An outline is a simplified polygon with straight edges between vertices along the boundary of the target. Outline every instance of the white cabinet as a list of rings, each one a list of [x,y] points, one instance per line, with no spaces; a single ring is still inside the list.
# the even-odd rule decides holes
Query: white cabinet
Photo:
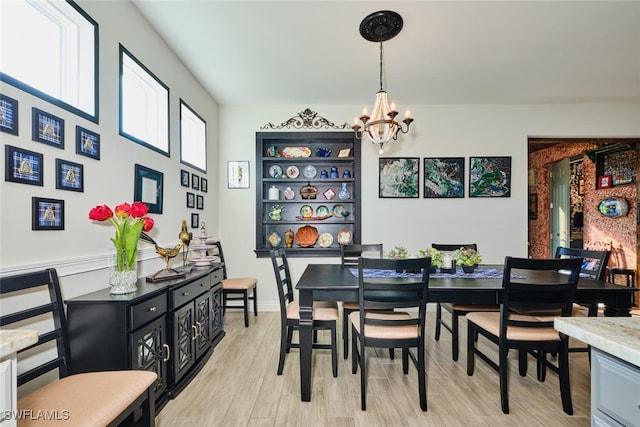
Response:
[[[609,354],[592,347],[591,398],[592,426],[640,426],[640,368],[615,357]]]

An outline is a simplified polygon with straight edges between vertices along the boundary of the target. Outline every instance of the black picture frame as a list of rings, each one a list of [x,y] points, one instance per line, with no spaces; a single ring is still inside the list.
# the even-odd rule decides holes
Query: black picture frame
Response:
[[[32,140],[49,145],[53,146],[60,149],[64,149],[65,141],[64,120],[56,116],[34,107],[32,109]]]
[[[18,101],[12,98],[2,94],[0,94],[0,131],[18,136],[18,128],[19,118]]]
[[[465,157],[427,157],[423,159],[423,198],[464,198],[465,180]]]
[[[200,180],[199,176],[193,173],[191,175],[191,188],[195,190],[199,190],[200,185]]]
[[[190,186],[190,174],[187,170],[181,169],[180,174],[180,182],[181,186],[189,188]]]
[[[509,156],[484,156],[480,157],[469,157],[469,197],[511,197],[511,162],[512,158]]]
[[[43,154],[9,145],[5,145],[5,181],[25,184],[39,186],[43,186]]]
[[[537,219],[537,194],[529,194],[528,197],[528,219]]]
[[[56,189],[80,192],[84,192],[84,168],[82,164],[77,163],[57,158],[55,159],[56,169]]]
[[[199,214],[197,213],[191,213],[191,228],[196,229],[198,229],[200,225],[199,216]]]
[[[596,171],[596,175],[599,179],[596,182],[596,189],[602,189],[625,185],[634,184],[637,171],[637,162],[635,150],[629,146],[614,146],[603,151],[597,152],[595,157]]]
[[[205,209],[204,208],[204,197],[201,195],[196,195],[196,209],[201,210]]]
[[[100,160],[100,135],[80,126],[76,126],[76,131],[75,135],[76,141],[76,154],[91,158],[96,160]]]
[[[419,174],[420,158],[408,157],[404,158],[379,158],[379,198],[418,198],[420,190],[419,181]]]
[[[190,192],[187,192],[186,195],[186,207],[189,208],[195,208],[195,194]]]
[[[208,181],[206,178],[202,177],[200,179],[200,190],[205,193],[209,192],[208,191]]]
[[[139,164],[135,164],[135,170],[134,197],[134,201],[139,201],[147,204],[150,213],[162,214],[163,206],[163,173],[146,167]]]
[[[64,219],[65,213],[64,206],[65,200],[36,197],[32,197],[32,230],[64,230]]]

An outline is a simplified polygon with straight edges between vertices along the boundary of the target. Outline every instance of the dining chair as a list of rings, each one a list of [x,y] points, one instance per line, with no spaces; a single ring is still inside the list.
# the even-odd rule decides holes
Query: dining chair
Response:
[[[293,342],[292,337],[294,330],[299,330],[299,303],[294,298],[293,285],[289,265],[284,247],[280,247],[269,251],[277,285],[280,305],[281,323],[281,339],[279,361],[277,374],[282,375],[284,367],[285,357],[289,352],[291,348],[299,348],[299,343]],[[332,367],[333,377],[337,377],[337,348],[336,327],[339,316],[337,302],[314,301],[312,311],[314,338],[312,348],[325,349],[331,349]],[[316,338],[318,330],[329,330],[331,335],[331,344],[317,342]]]
[[[502,410],[505,414],[509,413],[508,383],[509,377],[509,363],[507,357],[509,349],[518,349],[518,363],[520,376],[526,376],[528,355],[532,355],[537,361],[539,379],[541,364],[559,374],[560,393],[564,412],[573,415],[569,376],[569,337],[554,328],[554,317],[559,316],[567,317],[572,315],[572,307],[582,262],[582,258],[547,259],[514,258],[507,256],[504,263],[502,301],[499,312],[475,312],[467,314],[467,375],[472,376],[474,372],[476,355],[499,373],[501,404]],[[484,337],[498,346],[498,358],[497,362],[481,351],[478,345],[478,336]],[[547,360],[545,355],[552,352],[558,354],[558,361],[556,365]],[[568,274],[559,274],[558,270],[562,270]]]
[[[352,327],[352,373],[355,374],[360,366],[361,398],[361,409],[366,410],[367,363],[365,351],[366,347],[385,348],[402,348],[402,366],[404,375],[408,374],[410,358],[417,370],[420,407],[423,411],[427,411],[425,357],[425,340],[426,306],[428,299],[428,284],[431,258],[397,259],[361,258],[358,262],[359,309],[351,313],[349,317]],[[364,270],[376,270],[407,271],[420,271],[420,273],[408,278],[386,277],[365,277]],[[410,349],[415,348],[415,353]]]
[[[436,308],[435,331],[435,340],[439,341],[442,326],[452,334],[451,343],[452,341],[452,360],[457,361],[459,357],[459,317],[464,316],[468,313],[475,311],[499,311],[499,305],[464,304],[450,303],[437,303]],[[437,244],[433,243],[432,248],[437,249],[442,252],[453,252],[458,249],[463,248],[469,248],[477,250],[477,244]],[[442,316],[443,309],[449,313],[451,318],[450,323],[446,323]]]
[[[378,258],[383,258],[383,246],[382,242],[377,244],[357,244],[341,245],[341,261],[342,265],[357,268],[358,264],[358,259],[364,253],[376,254]],[[342,302],[342,326],[343,348],[343,358],[347,360],[349,351],[349,333],[348,318],[350,313],[359,309],[358,303],[354,302]],[[390,350],[390,356],[392,359],[394,355],[393,350]]]
[[[258,316],[257,299],[257,279],[252,277],[237,277],[229,278],[227,272],[226,264],[222,247],[220,240],[213,243],[217,249],[218,255],[222,266],[223,276],[222,284],[223,294],[223,316],[227,309],[243,309],[245,327],[249,327],[249,318],[248,313],[250,299],[253,303],[254,316]],[[242,301],[242,305],[228,304],[229,301]]]
[[[72,374],[72,361],[63,301],[56,270],[51,268],[0,279],[0,294],[4,307],[0,320],[0,327],[38,329],[38,342],[18,352],[18,366],[17,385],[22,393],[28,393],[17,401],[18,414],[32,414],[33,419],[28,416],[18,422],[19,426],[52,425],[46,423],[47,419],[40,419],[37,414],[55,415],[57,419],[64,420],[63,425],[76,426],[116,426],[126,422],[134,422],[138,425],[155,426],[155,400],[154,389],[158,374],[144,370],[120,370]],[[91,333],[91,325],[87,324],[85,333]]]

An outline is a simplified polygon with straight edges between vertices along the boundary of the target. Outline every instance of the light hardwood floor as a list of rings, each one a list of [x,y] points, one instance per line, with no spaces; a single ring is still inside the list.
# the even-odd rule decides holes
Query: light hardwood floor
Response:
[[[293,349],[287,357],[283,376],[276,376],[279,346],[279,314],[274,312],[260,312],[257,318],[251,316],[249,329],[243,326],[241,311],[228,311],[225,317],[226,335],[200,373],[178,397],[167,404],[158,415],[156,420],[158,427],[199,426],[420,426],[590,426],[590,371],[586,352],[570,355],[571,382],[574,416],[568,416],[562,411],[557,376],[550,371],[544,384],[535,379],[535,365],[531,359],[527,378],[518,376],[516,352],[510,354],[510,414],[504,415],[500,408],[498,374],[476,358],[476,370],[472,378],[466,375],[466,320],[461,317],[461,351],[458,363],[451,360],[450,334],[443,330],[439,343],[433,339],[434,311],[428,312],[427,363],[427,390],[428,412],[422,412],[419,407],[416,371],[412,366],[407,376],[403,375],[400,357],[390,361],[387,350],[368,351],[368,394],[366,412],[360,409],[360,373],[351,375],[351,359],[343,360],[340,341],[338,378],[332,378],[329,350],[313,350],[312,402],[300,402],[298,349]]]

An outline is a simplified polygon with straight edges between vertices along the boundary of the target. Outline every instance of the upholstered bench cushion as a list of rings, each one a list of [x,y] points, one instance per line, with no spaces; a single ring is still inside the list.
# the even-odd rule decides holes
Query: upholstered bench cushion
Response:
[[[250,278],[231,278],[222,280],[222,285],[223,289],[230,290],[240,290],[249,289],[255,287],[258,280],[254,278]]]
[[[373,325],[367,324],[365,327],[367,337],[376,338],[406,339],[415,338],[418,336],[418,325],[394,326],[389,326]],[[409,313],[403,312],[386,312],[372,311],[365,314],[366,318],[379,319],[386,319],[390,320],[397,319],[407,319],[411,317]],[[357,332],[360,333],[360,311],[350,313],[349,318]]]
[[[313,311],[312,316],[314,320],[326,321],[337,320],[339,316],[337,304],[336,302],[330,302],[318,301],[313,303]],[[295,300],[287,305],[286,311],[288,319],[299,319],[299,311],[300,309],[298,301]]]
[[[512,326],[508,326],[507,331],[507,339],[521,340],[526,341],[545,341],[560,340],[559,332],[552,327],[531,328]],[[496,336],[500,336],[500,313],[496,312],[474,312],[467,314],[467,320],[476,324]],[[531,316],[514,314],[509,317],[513,320],[535,322],[546,322],[553,321],[554,316]]]
[[[52,426],[79,427],[104,426],[111,422],[151,386],[157,377],[156,373],[148,371],[136,370],[128,371],[109,371],[86,373],[69,376],[48,384],[19,400],[17,406],[18,411],[30,411],[31,416],[19,421],[19,427],[35,427]],[[38,419],[38,414],[55,414],[58,419],[54,420],[48,420]]]

